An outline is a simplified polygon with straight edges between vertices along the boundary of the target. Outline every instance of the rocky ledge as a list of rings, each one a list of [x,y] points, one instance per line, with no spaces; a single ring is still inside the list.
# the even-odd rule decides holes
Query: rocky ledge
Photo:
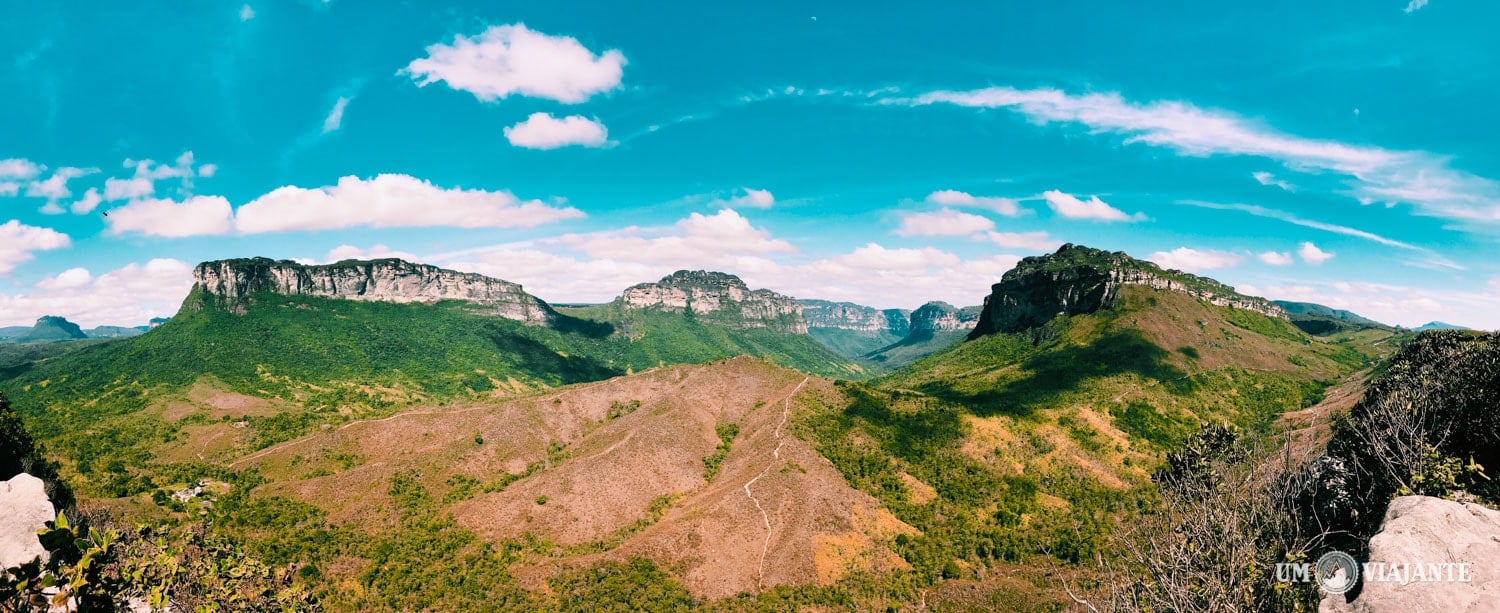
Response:
[[[766,289],[750,290],[742,280],[733,275],[718,272],[681,270],[662,278],[659,282],[639,284],[626,289],[619,300],[626,309],[656,309],[671,312],[682,312],[733,328],[768,328],[806,334],[808,325],[803,317],[803,307],[795,299]]]
[[[1500,512],[1480,505],[1422,496],[1396,497],[1388,506],[1381,530],[1370,540],[1368,562],[1362,565],[1358,595],[1351,600],[1344,595],[1326,594],[1318,607],[1321,613],[1369,613],[1423,611],[1492,611],[1500,599],[1500,568],[1495,564],[1500,558]]]
[[[1174,270],[1165,270],[1153,263],[1135,259],[1122,252],[1110,252],[1066,243],[1053,254],[1024,258],[995,285],[986,300],[982,315],[971,337],[1000,332],[1015,332],[1041,325],[1059,314],[1086,314],[1112,306],[1118,298],[1120,288],[1127,285],[1141,285],[1159,289],[1187,293],[1212,304],[1254,311],[1273,317],[1286,318],[1286,313],[1282,308],[1263,298],[1246,296],[1217,281]]]
[[[484,306],[494,315],[537,325],[549,325],[556,315],[545,302],[524,292],[519,284],[471,273],[464,273],[398,259],[350,260],[324,265],[307,265],[292,261],[252,258],[204,262],[194,269],[195,289],[208,295],[217,306],[241,312],[259,293],[401,303],[434,303],[445,300],[460,300]]]

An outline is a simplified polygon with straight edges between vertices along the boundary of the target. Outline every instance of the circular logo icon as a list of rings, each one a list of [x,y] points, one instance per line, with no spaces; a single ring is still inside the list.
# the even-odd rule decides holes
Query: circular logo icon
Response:
[[[1358,581],[1360,569],[1354,558],[1348,554],[1340,551],[1332,551],[1325,554],[1318,559],[1314,568],[1318,582],[1323,591],[1332,594],[1342,594],[1353,588]]]

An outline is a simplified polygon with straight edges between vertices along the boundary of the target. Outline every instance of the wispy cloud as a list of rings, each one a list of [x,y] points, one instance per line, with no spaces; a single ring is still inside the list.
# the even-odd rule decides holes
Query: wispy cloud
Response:
[[[1429,0],[1410,0],[1409,2],[1403,10],[1404,13],[1411,14],[1425,7],[1429,2]]]
[[[1388,246],[1417,251],[1426,251],[1424,248],[1369,232],[1346,226],[1305,219],[1292,213],[1257,205],[1234,203],[1218,203],[1195,200],[1177,200],[1178,204],[1218,210],[1230,210],[1242,212],[1260,217],[1274,219],[1296,225],[1364,239]]]
[[[322,133],[327,134],[338,130],[341,126],[345,110],[347,106],[352,99],[352,96],[339,96],[335,102],[328,115],[326,116],[322,126]]]
[[[1452,270],[1465,270],[1465,267],[1439,255],[1433,250],[1366,231],[1346,226],[1306,219],[1288,212],[1257,205],[1234,203],[1227,204],[1193,200],[1177,200],[1178,204],[1210,209],[1238,211],[1260,217],[1273,219],[1296,225],[1366,240],[1387,246],[1424,254],[1422,259],[1409,262],[1413,265],[1442,268]]]
[[[912,98],[886,98],[884,104],[916,106],[947,104],[969,107],[1010,109],[1040,123],[1067,123],[1083,125],[1094,132],[1121,135],[1125,142],[1167,147],[1187,156],[1237,155],[1270,158],[1297,172],[1335,172],[1349,177],[1350,194],[1363,203],[1411,204],[1419,214],[1500,228],[1500,185],[1491,179],[1450,167],[1448,158],[1419,151],[1401,151],[1287,134],[1227,111],[1203,109],[1183,101],[1132,102],[1117,93],[1072,94],[1049,88],[1023,90],[1004,86],[966,91],[935,91]]]
[[[1273,186],[1278,187],[1286,191],[1295,191],[1295,186],[1284,180],[1277,179],[1273,173],[1262,171],[1252,173],[1252,177],[1260,184],[1266,186]]]

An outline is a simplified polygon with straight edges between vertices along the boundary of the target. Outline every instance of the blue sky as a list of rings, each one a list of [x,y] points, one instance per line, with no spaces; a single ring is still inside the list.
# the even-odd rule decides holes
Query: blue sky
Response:
[[[1404,326],[1437,320],[1500,328],[1500,150],[1493,101],[1500,97],[1498,5],[1452,0],[1244,4],[1075,2],[918,5],[825,3],[654,3],[648,8],[608,3],[463,4],[255,0],[193,3],[191,13],[73,1],[10,7],[0,31],[0,325],[26,324],[43,314],[62,314],[87,325],[132,324],[176,311],[197,261],[255,255],[311,261],[394,255],[505,278],[554,303],[600,301],[679,268],[717,268],[788,294],[910,308],[932,299],[974,305],[1016,260],[1071,242],[1117,250],[1222,280],[1250,293],[1329,304]]]

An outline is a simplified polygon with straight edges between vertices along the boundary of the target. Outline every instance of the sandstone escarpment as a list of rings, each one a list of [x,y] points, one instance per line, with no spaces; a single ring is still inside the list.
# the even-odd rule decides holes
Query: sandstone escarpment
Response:
[[[195,288],[216,306],[233,310],[243,308],[259,293],[401,303],[434,303],[445,300],[460,300],[484,306],[494,315],[538,325],[548,325],[556,314],[545,302],[524,292],[519,284],[470,273],[464,273],[396,259],[384,259],[365,261],[351,260],[325,265],[306,265],[291,261],[252,258],[205,262],[194,268]]]
[[[973,328],[981,315],[982,308],[978,306],[959,308],[943,301],[934,301],[925,304],[911,313],[910,320],[910,331],[914,333],[923,332],[942,332],[958,330],[967,330]]]
[[[1122,252],[1110,252],[1066,243],[1054,254],[1024,258],[994,286],[971,338],[998,332],[1016,332],[1040,325],[1060,314],[1085,314],[1113,306],[1123,285],[1140,285],[1188,294],[1215,305],[1250,310],[1274,317],[1287,317],[1283,309],[1267,300],[1240,294],[1230,287],[1213,280],[1173,270],[1165,270],[1152,263],[1134,259]]]
[[[810,328],[825,328],[857,331],[862,332],[888,332],[897,336],[904,336],[909,332],[911,311],[903,309],[879,309],[848,302],[835,302],[823,300],[806,299],[798,301],[803,309],[803,316]]]
[[[671,312],[679,312],[734,328],[768,328],[806,334],[808,326],[803,316],[803,307],[795,299],[766,289],[752,290],[737,276],[718,272],[681,270],[665,277],[658,282],[640,284],[627,288],[619,300],[626,309],[656,309]]]

